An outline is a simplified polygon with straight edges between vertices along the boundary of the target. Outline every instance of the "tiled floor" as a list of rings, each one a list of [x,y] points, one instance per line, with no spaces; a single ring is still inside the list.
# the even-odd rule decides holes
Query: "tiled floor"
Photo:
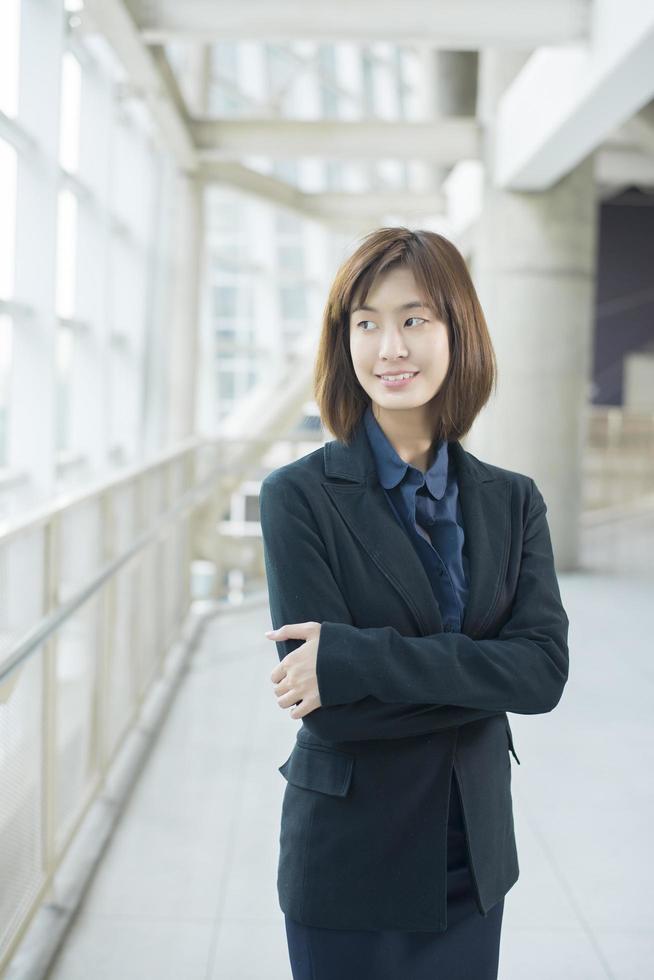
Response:
[[[285,782],[276,768],[288,757],[298,725],[274,701],[269,675],[277,660],[274,644],[262,636],[270,621],[265,604],[257,611],[237,612],[211,623],[183,681],[164,728],[51,974],[56,980],[290,980],[282,914],[278,909],[275,883],[279,811]],[[560,576],[561,589],[570,620],[571,674],[561,702],[550,716],[510,715],[520,766],[513,763],[513,797],[521,876],[506,898],[500,960],[500,980],[645,980],[654,974],[652,850],[654,660],[647,612],[653,596],[652,577],[628,575],[606,555],[598,571]],[[626,569],[637,547],[644,567],[654,541],[652,519],[628,523],[633,548],[612,530],[609,541]],[[603,552],[596,528],[583,546],[597,559]]]

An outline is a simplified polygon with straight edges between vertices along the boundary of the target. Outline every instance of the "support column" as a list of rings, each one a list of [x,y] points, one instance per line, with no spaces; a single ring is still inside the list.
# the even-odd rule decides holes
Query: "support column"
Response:
[[[204,184],[192,174],[179,171],[175,186],[176,219],[175,226],[175,282],[170,350],[170,388],[169,441],[176,441],[193,433],[196,428],[196,399],[199,388],[198,364],[200,295],[204,251]],[[210,50],[208,46],[202,46],[191,53],[185,69],[184,88],[191,111],[196,114],[206,113],[210,72]]]
[[[488,323],[498,362],[498,388],[466,439],[466,448],[488,462],[527,474],[536,481],[548,506],[548,518],[558,570],[579,568],[579,545],[582,468],[587,403],[590,395],[590,363],[596,256],[597,212],[592,154],[551,188],[542,192],[517,192],[493,187],[489,164],[492,130],[486,145],[487,177],[483,211],[478,225],[472,273]],[[490,84],[497,81],[499,62],[486,62],[486,77]]]
[[[449,117],[475,116],[477,87],[478,51],[443,51],[426,49],[422,54],[422,71],[424,82],[422,93],[422,114],[424,119],[432,121]],[[438,163],[425,162],[421,165],[426,176],[422,184],[425,189],[436,189],[439,193],[451,167]]]
[[[168,422],[169,443],[185,438],[195,432],[195,401],[198,378],[197,354],[199,323],[199,295],[201,268],[203,257],[203,184],[193,176],[180,172],[176,177],[174,194],[177,216],[174,226],[176,235],[174,257],[175,274],[169,360],[170,395]]]

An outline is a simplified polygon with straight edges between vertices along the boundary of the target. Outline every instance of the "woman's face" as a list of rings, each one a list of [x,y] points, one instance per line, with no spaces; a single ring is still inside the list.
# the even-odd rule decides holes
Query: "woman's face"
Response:
[[[382,411],[415,409],[425,405],[438,393],[448,370],[449,360],[449,338],[446,324],[436,318],[435,312],[423,304],[429,301],[421,292],[410,269],[401,266],[393,268],[383,275],[369,294],[363,308],[357,304],[356,297],[350,315],[350,349],[356,377],[363,388]],[[413,378],[396,386],[385,383],[380,375],[414,372]]]

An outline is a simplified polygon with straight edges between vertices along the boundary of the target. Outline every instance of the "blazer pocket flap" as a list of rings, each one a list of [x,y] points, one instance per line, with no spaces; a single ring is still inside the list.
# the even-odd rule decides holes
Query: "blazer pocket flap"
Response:
[[[331,795],[345,796],[349,790],[354,762],[354,757],[342,752],[321,747],[307,746],[296,742],[294,749],[286,762],[278,768],[287,781],[297,786]]]

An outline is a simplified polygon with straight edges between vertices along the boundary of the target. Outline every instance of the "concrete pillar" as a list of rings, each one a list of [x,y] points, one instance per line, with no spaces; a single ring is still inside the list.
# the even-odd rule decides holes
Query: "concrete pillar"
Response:
[[[168,422],[169,442],[176,442],[195,432],[195,403],[198,367],[197,358],[199,319],[199,290],[203,251],[203,185],[191,175],[179,171],[175,183],[176,212],[175,231],[175,272],[169,367],[169,381],[170,385]]]
[[[198,390],[198,363],[200,294],[204,253],[204,197],[203,184],[192,175],[181,171],[177,175],[175,191],[176,214],[175,229],[175,276],[169,365],[170,393],[168,424],[169,440],[174,442],[193,433],[196,427],[196,398]],[[184,78],[184,91],[194,113],[206,112],[210,69],[210,49],[205,45],[190,53]]]
[[[478,51],[437,51],[432,53],[435,58],[435,103],[436,111],[439,116],[475,116],[477,93]]]
[[[451,116],[455,117],[474,116],[476,107],[478,51],[442,51],[425,49],[423,56],[423,74],[425,81],[423,96],[423,112],[426,119],[437,119]],[[450,168],[437,163],[425,163],[423,167],[430,172],[430,179],[424,186],[440,189],[443,181],[447,176]]]
[[[506,59],[488,58],[481,79],[488,84],[482,109],[487,127],[487,173],[483,212],[479,221],[471,271],[487,320],[498,362],[498,389],[464,441],[467,449],[486,461],[527,474],[535,480],[545,498],[557,567],[569,571],[578,567],[582,468],[587,403],[590,395],[590,368],[596,249],[597,213],[592,155],[552,187],[542,192],[515,192],[494,187],[490,164],[492,145],[492,102],[503,92],[502,75],[506,70]]]

